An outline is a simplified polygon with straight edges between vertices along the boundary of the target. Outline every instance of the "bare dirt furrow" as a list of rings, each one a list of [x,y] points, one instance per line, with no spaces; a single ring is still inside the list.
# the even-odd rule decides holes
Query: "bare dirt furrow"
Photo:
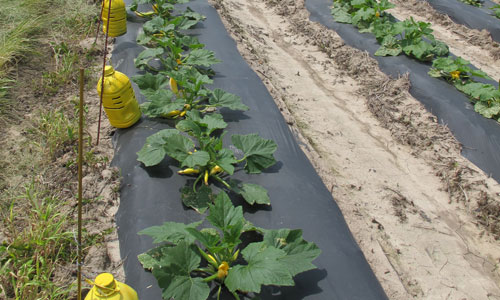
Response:
[[[477,208],[480,197],[486,197],[491,203],[499,189],[497,184],[460,156],[460,147],[446,128],[437,124],[434,117],[407,93],[409,85],[407,78],[390,79],[379,71],[375,61],[365,53],[346,46],[336,34],[318,24],[310,22],[302,1],[228,0],[213,0],[228,29],[238,44],[239,50],[269,89],[292,129],[304,143],[304,149],[341,208],[350,228],[387,293],[391,299],[500,299],[499,275],[495,268],[499,258],[500,247],[491,235],[486,234],[471,211]]]

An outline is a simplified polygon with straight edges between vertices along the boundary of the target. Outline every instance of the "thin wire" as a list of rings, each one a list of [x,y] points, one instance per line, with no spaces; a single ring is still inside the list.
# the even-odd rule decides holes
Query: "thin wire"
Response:
[[[83,114],[84,92],[84,69],[80,67],[80,92],[79,115],[79,132],[78,155],[78,239],[77,243],[78,247],[78,269],[77,273],[78,290],[78,300],[81,300],[81,284],[82,256],[82,195],[82,180],[83,176],[82,172],[83,156]]]
[[[104,90],[105,70],[107,54],[108,39],[109,29],[110,16],[111,8],[111,4],[112,0],[109,0],[108,12],[107,23],[105,39],[104,55],[103,60],[102,76],[101,87],[100,97],[99,112],[98,126],[97,139],[96,146],[99,145],[100,134],[101,120],[102,110],[103,94]],[[104,1],[106,0],[103,0],[103,7],[104,5]]]

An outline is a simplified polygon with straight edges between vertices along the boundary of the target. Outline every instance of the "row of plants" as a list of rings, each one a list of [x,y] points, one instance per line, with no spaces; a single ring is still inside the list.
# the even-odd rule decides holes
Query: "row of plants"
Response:
[[[482,6],[484,2],[483,0],[460,0],[461,2],[477,7],[482,7]],[[493,15],[498,18],[500,19],[500,5],[493,5],[495,6],[489,8],[493,11]]]
[[[459,1],[469,5],[476,6],[476,7],[480,7],[482,6],[484,1],[482,0],[459,0]]]
[[[494,85],[477,82],[473,77],[478,77],[493,80],[480,70],[473,70],[468,66],[469,62],[459,57],[455,58],[449,55],[449,49],[446,44],[435,39],[431,27],[431,23],[416,21],[412,18],[402,21],[398,21],[386,11],[396,6],[387,0],[333,0],[332,14],[336,22],[352,24],[362,32],[369,32],[375,35],[380,47],[374,54],[378,56],[396,56],[403,53],[408,56],[424,62],[432,61],[432,68],[429,74],[434,77],[442,77],[453,84],[459,90],[468,95],[474,105],[475,111],[486,117],[500,121],[500,91],[496,89]]]
[[[152,271],[162,289],[164,299],[179,299],[202,300],[208,298],[212,290],[217,290],[217,298],[225,288],[237,299],[250,293],[259,293],[262,285],[294,286],[293,276],[316,267],[311,263],[321,252],[315,244],[303,240],[301,230],[267,230],[256,227],[244,219],[242,207],[234,207],[226,191],[240,196],[249,204],[270,205],[270,200],[266,189],[256,184],[243,182],[230,178],[235,172],[244,171],[249,174],[258,174],[277,163],[274,156],[277,146],[273,140],[265,139],[256,134],[239,135],[234,133],[230,138],[233,145],[224,145],[227,125],[219,108],[244,111],[249,109],[238,96],[219,89],[211,89],[206,86],[213,83],[212,76],[216,74],[210,66],[220,62],[213,51],[205,49],[196,37],[186,34],[187,30],[206,18],[188,8],[181,12],[175,10],[175,4],[185,3],[189,0],[135,0],[130,8],[139,16],[149,19],[143,26],[143,33],[138,36],[137,42],[146,48],[135,58],[135,66],[146,73],[132,78],[148,101],[141,105],[142,113],[151,118],[171,119],[175,128],[164,129],[148,137],[142,149],[136,154],[145,167],[157,166],[167,156],[177,161],[180,168],[177,174],[193,177],[180,189],[182,203],[200,213],[208,212],[206,219],[213,227],[209,228],[200,228],[202,221],[190,224],[167,222],[162,225],[148,228],[138,233],[153,237],[153,242],[160,245],[138,256],[144,268]],[[140,4],[151,4],[154,11],[146,12],[137,11]]]
[[[495,17],[500,19],[500,4],[497,4],[490,8],[492,10]]]

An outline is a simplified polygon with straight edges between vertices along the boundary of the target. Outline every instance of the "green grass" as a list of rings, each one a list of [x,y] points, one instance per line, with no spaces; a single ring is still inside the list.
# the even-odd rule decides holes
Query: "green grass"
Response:
[[[66,117],[63,111],[59,110],[55,111],[42,112],[39,119],[37,129],[35,132],[38,140],[36,144],[40,147],[40,152],[47,152],[49,157],[53,159],[60,156],[71,149],[72,146],[76,144],[77,140],[78,126],[76,119],[72,120]]]
[[[53,94],[59,90],[61,86],[75,79],[75,73],[79,62],[78,55],[72,46],[68,46],[64,41],[71,40],[78,40],[83,36],[90,35],[98,13],[97,6],[92,3],[95,1],[79,0],[0,0],[0,118],[10,110],[12,103],[8,103],[9,98],[8,87],[14,86],[16,82],[8,81],[16,64],[23,61],[29,55],[45,55],[37,51],[42,45],[47,44],[53,45],[54,52],[52,56],[55,61],[55,68],[45,71],[42,85],[47,88],[49,94]],[[66,45],[64,50],[60,45]]]
[[[13,198],[8,210],[8,215],[2,216],[4,225],[8,230],[9,234],[0,249],[0,259],[2,267],[0,269],[0,283],[5,290],[5,294],[16,299],[66,299],[71,288],[58,286],[52,281],[57,264],[61,261],[71,262],[76,260],[76,256],[72,232],[66,231],[65,226],[68,221],[66,216],[60,213],[58,209],[62,204],[57,198],[42,190],[40,185],[33,182]],[[15,211],[21,207],[25,214],[19,214]],[[31,226],[21,226],[27,223]]]
[[[0,299],[70,299],[75,293],[74,283],[70,275],[61,278],[63,268],[75,270],[76,248],[73,231],[75,227],[74,206],[69,204],[75,198],[67,194],[68,187],[75,185],[76,169],[74,165],[67,167],[62,176],[54,175],[56,170],[61,171],[58,159],[69,152],[71,159],[76,159],[75,151],[78,128],[76,116],[78,111],[75,101],[66,101],[68,93],[79,94],[76,86],[79,67],[93,61],[97,52],[83,54],[78,44],[84,38],[93,36],[99,7],[94,0],[0,0],[0,125],[0,217]],[[84,249],[101,242],[106,232],[91,235],[84,231]],[[86,154],[87,166],[107,161],[88,150]],[[16,71],[26,69],[38,72],[29,80],[23,81],[23,74]],[[15,99],[19,89],[23,91],[23,102]],[[7,120],[24,121],[12,127]],[[5,135],[9,127],[14,129]],[[15,138],[8,137],[14,133]]]

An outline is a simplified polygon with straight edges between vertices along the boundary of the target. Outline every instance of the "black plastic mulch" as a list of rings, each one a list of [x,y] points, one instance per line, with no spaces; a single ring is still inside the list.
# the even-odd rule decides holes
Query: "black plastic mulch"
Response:
[[[235,43],[228,35],[215,9],[205,0],[197,0],[188,4],[192,9],[207,16],[207,20],[191,32],[224,62],[213,67],[217,74],[213,85],[240,96],[250,110],[244,113],[225,110],[221,111],[228,125],[227,142],[232,133],[244,134],[258,133],[265,138],[273,139],[279,145],[275,157],[279,163],[260,175],[247,175],[243,172],[238,172],[232,178],[259,184],[268,189],[272,205],[268,207],[249,207],[244,205],[245,217],[258,226],[266,228],[302,228],[306,239],[314,242],[322,249],[322,253],[314,262],[319,268],[295,276],[296,287],[265,287],[260,296],[264,299],[320,299],[325,300],[388,299],[352,236],[337,205],[331,195],[300,148],[272,98],[259,78],[250,68],[238,52]],[[161,292],[154,277],[143,269],[136,256],[152,247],[151,238],[137,235],[138,231],[153,225],[159,225],[166,221],[173,221],[187,223],[199,220],[203,217],[182,205],[179,190],[186,182],[186,178],[176,174],[177,166],[173,160],[166,159],[158,166],[146,169],[137,160],[136,152],[144,145],[146,137],[170,125],[143,118],[139,123],[129,129],[117,131],[114,137],[116,152],[112,165],[120,167],[123,178],[121,189],[121,202],[117,217],[118,233],[126,276],[126,282],[138,292],[140,299],[161,299]],[[128,35],[117,38],[112,58],[115,68],[131,77],[139,73],[132,61],[142,49],[134,42],[143,22],[132,16],[128,23]],[[139,102],[145,101],[133,83]],[[236,197],[232,197],[236,205],[242,203]]]
[[[466,26],[473,29],[481,30],[486,29],[491,35],[496,42],[500,42],[500,19],[495,17],[493,10],[489,9],[496,4],[491,1],[485,0],[481,8],[466,4],[458,0],[425,0],[436,10],[441,13],[446,14],[455,22]]]

